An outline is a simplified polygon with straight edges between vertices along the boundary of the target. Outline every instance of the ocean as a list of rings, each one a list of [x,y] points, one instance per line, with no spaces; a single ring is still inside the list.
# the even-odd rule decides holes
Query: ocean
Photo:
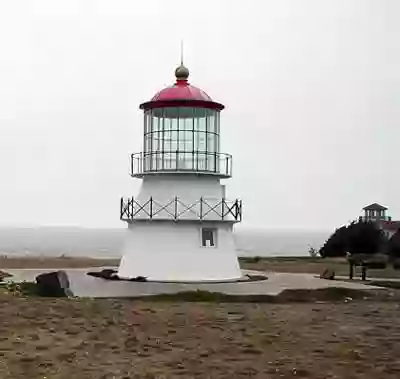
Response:
[[[15,256],[27,255],[58,256],[82,256],[104,258],[112,258],[119,257],[126,229],[92,229],[60,227],[41,227],[39,228],[0,228],[0,255]],[[303,231],[238,228],[234,235],[236,248],[239,256],[307,256],[310,247],[318,249],[329,236],[330,232],[305,230]]]

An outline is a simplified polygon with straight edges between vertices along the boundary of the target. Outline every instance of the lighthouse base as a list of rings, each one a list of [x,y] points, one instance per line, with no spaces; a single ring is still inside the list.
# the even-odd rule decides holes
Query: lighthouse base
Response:
[[[203,222],[182,222],[160,221],[145,221],[129,223],[125,242],[122,253],[122,257],[118,271],[118,277],[126,279],[144,277],[151,281],[181,282],[228,281],[241,279],[242,275],[235,250],[231,223]]]

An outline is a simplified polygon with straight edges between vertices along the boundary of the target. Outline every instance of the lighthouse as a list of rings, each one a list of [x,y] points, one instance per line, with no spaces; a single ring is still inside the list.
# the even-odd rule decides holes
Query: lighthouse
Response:
[[[176,83],[158,92],[150,101],[142,103],[139,108],[144,112],[143,129],[143,151],[131,155],[131,176],[142,181],[137,197],[121,198],[120,207],[120,218],[127,223],[128,227],[122,251],[122,257],[118,271],[118,277],[128,279],[138,277],[146,277],[148,281],[185,282],[237,281],[242,276],[234,246],[233,227],[242,219],[242,202],[238,199],[228,200],[221,180],[232,177],[232,155],[220,152],[221,132],[220,115],[225,106],[212,100],[208,94],[188,82],[189,71],[182,63],[175,71]]]

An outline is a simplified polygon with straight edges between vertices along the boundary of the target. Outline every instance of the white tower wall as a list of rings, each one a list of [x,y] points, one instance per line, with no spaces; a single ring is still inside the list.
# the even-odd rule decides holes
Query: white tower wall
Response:
[[[150,175],[143,178],[142,184],[137,197],[138,201],[142,202],[146,201],[151,197],[160,202],[164,202],[178,197],[184,202],[193,202],[200,199],[201,197],[209,199],[221,199],[223,196],[223,187],[220,183],[220,178],[210,176],[206,177],[197,175],[172,175],[162,174],[160,175]]]
[[[121,278],[130,278],[140,276],[156,281],[180,281],[185,282],[208,281],[222,281],[238,279],[242,276],[235,249],[233,235],[233,223],[221,221],[221,217],[216,212],[210,211],[205,217],[205,221],[187,221],[195,217],[194,212],[188,211],[181,214],[178,221],[172,220],[171,214],[174,210],[174,203],[154,216],[153,220],[149,220],[149,214],[143,211],[135,215],[135,221],[128,223],[128,234],[123,248],[121,261],[118,274]],[[195,175],[163,175],[146,176],[143,180],[139,193],[136,199],[139,204],[145,204],[151,197],[156,204],[167,205],[177,197],[182,204],[178,210],[184,211],[184,206],[192,206],[191,210],[199,213],[199,199],[203,198],[211,205],[218,204],[214,210],[221,212],[221,201],[225,191],[218,177],[207,177]],[[215,246],[203,247],[201,238],[202,228],[211,228],[215,230]],[[153,204],[153,211],[157,211],[160,207]],[[204,211],[210,210],[203,204]],[[150,211],[147,205],[146,212]]]
[[[119,268],[118,275],[123,278],[130,278],[140,276],[146,276],[147,280],[192,282],[201,281],[223,281],[236,279],[242,277],[235,250],[231,223],[219,224],[208,222],[202,224],[182,221],[175,222],[171,221],[159,222],[139,222],[130,223],[128,228],[129,232],[122,252],[123,256]],[[213,227],[217,229],[216,238],[216,247],[202,247],[201,240],[201,227]]]

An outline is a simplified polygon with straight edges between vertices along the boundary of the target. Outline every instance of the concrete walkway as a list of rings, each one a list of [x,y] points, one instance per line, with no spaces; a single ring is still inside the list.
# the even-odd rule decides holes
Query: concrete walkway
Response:
[[[353,289],[383,289],[379,287],[368,286],[359,282],[348,282],[337,280],[332,281],[321,279],[312,274],[272,273],[267,273],[268,280],[249,282],[225,283],[170,283],[111,281],[95,278],[85,274],[89,271],[100,271],[102,268],[89,268],[87,269],[64,269],[69,276],[71,288],[75,296],[82,297],[94,297],[98,298],[115,297],[122,297],[145,296],[159,294],[175,293],[183,291],[203,290],[213,292],[220,292],[233,295],[277,295],[285,289],[315,289],[333,287],[339,287]],[[31,269],[12,269],[6,271],[15,276],[11,280],[18,281],[34,281],[37,275],[44,272],[54,271],[54,269],[47,270]],[[253,271],[243,271],[244,274],[252,273],[253,274],[258,273]]]

